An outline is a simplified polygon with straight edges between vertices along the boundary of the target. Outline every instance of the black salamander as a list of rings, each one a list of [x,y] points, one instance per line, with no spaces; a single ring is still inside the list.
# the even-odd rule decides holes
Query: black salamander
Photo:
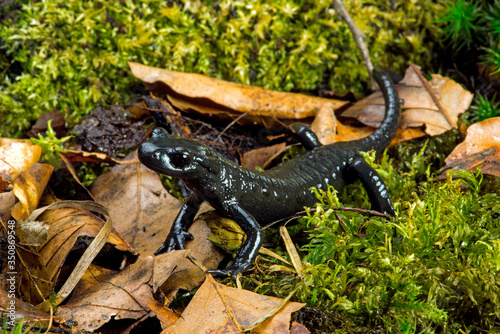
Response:
[[[248,269],[256,257],[263,240],[263,232],[260,226],[294,214],[305,207],[314,205],[317,200],[310,188],[327,189],[328,184],[339,190],[345,185],[359,178],[368,194],[372,209],[395,216],[386,186],[378,174],[363,158],[359,152],[374,150],[379,154],[388,146],[397,131],[400,115],[399,99],[393,84],[385,73],[375,70],[374,76],[383,93],[386,107],[385,117],[380,127],[372,134],[362,139],[322,146],[312,131],[305,127],[295,128],[297,137],[309,151],[302,155],[264,172],[248,170],[226,160],[218,155],[210,148],[196,141],[169,135],[163,128],[156,128],[152,133],[150,139],[139,147],[139,159],[147,167],[162,174],[180,178],[193,193],[185,201],[163,245],[156,251],[156,255],[176,249],[184,249],[185,241],[194,239],[188,231],[202,202],[206,201],[217,210],[233,218],[248,236],[230,267],[222,270],[210,270],[206,272],[218,276],[234,276]]]

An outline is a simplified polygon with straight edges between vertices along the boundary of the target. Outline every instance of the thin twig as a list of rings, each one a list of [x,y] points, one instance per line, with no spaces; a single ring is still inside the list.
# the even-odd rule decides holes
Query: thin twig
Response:
[[[376,85],[372,75],[373,67],[368,50],[365,42],[366,40],[366,35],[358,28],[349,14],[341,0],[332,0],[332,4],[339,15],[344,19],[353,35],[355,41],[359,48],[364,62],[369,74],[371,86],[372,91]]]
[[[250,113],[249,112],[248,110],[247,112],[245,112],[240,115],[225,127],[223,131],[221,131],[215,140],[215,142],[219,142],[218,141],[224,133],[238,121]]]
[[[415,72],[423,84],[425,88],[428,92],[434,102],[447,121],[449,125],[453,128],[457,128],[454,122],[448,112],[441,104],[432,90],[432,89],[428,82],[423,76],[418,68],[413,64],[409,65]]]
[[[390,218],[390,216],[386,214],[374,210],[360,209],[362,208],[341,207],[326,207],[322,209],[325,210],[329,210],[331,209],[337,211],[343,211],[358,212],[358,213],[381,217],[386,218]],[[307,212],[306,211],[296,212],[295,216],[300,217],[300,216],[304,216]],[[311,212],[316,212],[316,208],[312,208],[308,211]]]

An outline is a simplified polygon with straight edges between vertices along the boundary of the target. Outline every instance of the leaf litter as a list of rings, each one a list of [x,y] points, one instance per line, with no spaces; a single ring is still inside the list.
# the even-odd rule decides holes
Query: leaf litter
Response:
[[[186,258],[186,252],[173,252],[152,258],[152,253],[161,245],[181,204],[165,191],[157,174],[138,164],[135,153],[127,158],[125,164],[116,166],[95,181],[91,191],[97,202],[108,208],[116,231],[109,240],[116,247],[131,254],[135,251],[138,257],[135,263],[122,262],[121,271],[92,264],[84,274],[66,305],[59,307],[57,315],[64,320],[79,320],[79,329],[95,330],[113,318],[142,319],[155,311],[167,334],[206,325],[211,330],[229,329],[237,332],[254,324],[264,332],[269,328],[272,332],[289,333],[290,313],[302,306],[297,303],[285,303],[281,299],[257,295],[248,291],[229,288],[217,283]],[[270,92],[254,87],[248,87],[190,74],[175,73],[131,63],[131,68],[135,75],[144,77],[144,81],[154,90],[166,92],[169,99],[182,110],[193,109],[206,114],[227,113],[233,121],[238,114],[247,113],[255,118],[271,116],[271,124],[275,123],[274,117],[285,119],[297,119],[317,116],[311,126],[323,143],[357,139],[367,135],[382,121],[384,109],[381,93],[375,93],[346,110],[342,116],[355,117],[367,127],[352,126],[338,122],[335,113],[346,102],[295,95],[271,94],[273,101],[261,97]],[[445,131],[455,124],[458,115],[469,106],[471,95],[449,79],[433,75],[431,95],[412,67],[397,88],[404,103],[402,129],[398,133],[399,141],[423,136],[420,127],[425,124],[426,132],[432,135]],[[41,278],[44,297],[53,288],[54,280],[60,273],[65,259],[73,247],[65,246],[59,250],[57,245],[74,244],[79,234],[72,234],[70,229],[59,227],[60,235],[55,236],[56,224],[46,240],[52,240],[39,255],[34,257],[33,263],[40,268],[36,276]],[[223,255],[206,239],[210,231],[202,219],[197,219],[190,230],[196,241],[187,244],[190,254],[202,267],[216,268]],[[7,189],[20,173],[39,159],[40,153],[28,154],[35,157],[34,161],[24,161],[22,156],[3,164],[2,175],[3,189]],[[191,290],[197,287],[205,281],[181,316],[163,306],[169,304],[180,289]],[[172,124],[181,135],[193,135],[189,128],[179,122],[180,115],[164,101],[152,98],[157,101],[157,111],[162,112],[168,124]],[[59,224],[82,232],[87,237],[94,237],[103,223],[91,223],[82,230],[78,228],[79,222],[65,223],[63,218]],[[42,223],[56,221],[61,217],[77,217],[75,209],[62,209],[60,213],[47,214]],[[433,100],[433,93],[450,114],[455,123],[450,125]],[[80,156],[90,159],[99,159],[114,163],[121,162],[89,152]],[[496,150],[487,157],[497,156],[497,143],[492,139],[489,146],[480,148],[485,152]],[[152,109],[143,104],[138,104],[131,109],[142,116]],[[264,318],[282,302],[285,311],[274,314],[261,324],[257,321]],[[283,143],[278,146],[265,149],[267,156],[272,156],[283,148]],[[39,204],[23,202],[24,216]],[[260,166],[263,160],[255,163],[254,158],[245,158],[245,166]],[[230,100],[226,92],[242,94],[241,101]],[[163,297],[164,305],[153,300],[157,292]],[[23,149],[39,151],[36,146],[24,143]],[[301,101],[309,101],[305,109],[299,108]],[[257,302],[261,298],[272,298],[268,301]],[[295,323],[297,330],[306,330]],[[163,84],[172,85],[165,91]],[[32,293],[39,288],[31,285]],[[1,162],[8,161],[0,154]],[[214,318],[212,311],[221,316]],[[210,83],[200,88],[200,83]],[[262,152],[253,152],[257,157]],[[75,150],[73,158],[80,152]],[[469,154],[475,150],[464,150]]]

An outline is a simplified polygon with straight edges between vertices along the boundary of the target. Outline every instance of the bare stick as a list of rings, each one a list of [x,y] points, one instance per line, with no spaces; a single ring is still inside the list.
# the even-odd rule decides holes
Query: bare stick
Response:
[[[339,15],[344,19],[353,35],[355,41],[359,48],[366,67],[368,71],[372,90],[376,85],[372,75],[373,67],[366,44],[365,45],[366,38],[365,34],[358,28],[349,14],[341,0],[332,0],[332,4]]]

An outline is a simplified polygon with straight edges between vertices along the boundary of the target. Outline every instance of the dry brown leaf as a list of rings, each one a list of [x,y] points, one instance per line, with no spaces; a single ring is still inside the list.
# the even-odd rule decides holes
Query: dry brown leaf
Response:
[[[5,138],[0,138],[0,192],[5,191],[6,187],[10,184],[24,171],[34,164],[40,159],[42,152],[41,146],[32,144],[30,140],[13,139]]]
[[[91,189],[96,201],[108,208],[116,230],[132,245],[139,255],[151,255],[161,246],[169,232],[173,221],[181,207],[181,203],[164,189],[157,174],[139,163],[132,165],[118,165],[96,179]],[[202,220],[197,219],[188,231],[194,235],[194,241],[188,242],[187,247],[193,256],[207,268],[216,268],[223,257],[222,253],[207,239],[210,230]],[[163,286],[162,289],[169,299],[180,289],[191,290],[202,283],[206,274],[187,259],[182,259],[178,264],[175,272]],[[203,205],[200,213],[206,211],[208,206]],[[130,158],[136,159],[136,151]]]
[[[311,130],[316,134],[320,142],[324,145],[332,144],[334,142],[351,141],[363,138],[372,133],[376,129],[371,127],[357,127],[341,124],[343,123],[338,122],[332,109],[328,107],[325,107],[320,109],[311,126]]]
[[[74,307],[70,310],[65,308],[57,315],[69,320],[78,320],[85,317],[85,322],[81,325],[81,329],[94,330],[110,320],[112,316],[119,314],[119,318],[139,319],[145,315],[140,309],[147,311],[144,296],[152,295],[156,290],[172,273],[180,259],[185,257],[187,251],[174,251],[156,257],[150,256],[141,256],[136,263],[128,266],[120,272],[103,268],[92,264],[75,288],[67,305]],[[127,298],[122,299],[124,293],[131,294]],[[138,299],[137,290],[141,294]],[[136,302],[131,302],[132,298]],[[127,307],[129,302],[131,307]]]
[[[150,299],[148,303],[148,307],[152,310],[151,311],[155,313],[157,318],[160,322],[162,329],[164,329],[169,326],[173,324],[179,318],[180,314],[178,314],[163,305],[157,301],[152,299]]]
[[[248,86],[212,78],[198,74],[176,72],[147,66],[129,61],[129,66],[134,76],[143,81],[152,91],[166,94],[175,99],[178,107],[197,110],[198,112],[238,114],[248,112],[252,116],[268,116],[284,119],[299,119],[314,116],[321,107],[327,105],[336,110],[346,103],[341,101],[291,93],[273,91],[253,86]]]
[[[40,256],[36,253],[22,247],[17,247],[16,249],[20,262],[20,270],[22,278],[20,288],[20,292],[24,300],[34,305],[38,304],[44,301],[44,298],[52,291],[53,285],[50,280],[50,275],[45,265],[41,261]]]
[[[323,145],[327,145],[333,143],[337,141],[343,141],[337,137],[337,120],[334,113],[333,109],[327,106],[323,106],[317,113],[311,126],[311,130],[315,133],[319,140]]]
[[[108,156],[104,153],[94,152],[90,152],[74,150],[66,150],[66,153],[63,154],[69,161],[74,162],[100,162],[98,163],[104,162],[118,164],[133,164],[138,162],[136,161],[124,161],[118,160]]]
[[[282,151],[286,145],[285,143],[281,143],[275,145],[254,149],[244,153],[241,159],[241,165],[248,169],[253,170],[257,167],[261,167],[265,166],[268,161],[277,153]]]
[[[38,209],[25,221],[18,221],[16,230],[23,229],[26,224],[32,226],[37,218],[40,225],[49,226],[48,235],[42,247],[18,247],[19,256],[21,260],[24,283],[21,286],[21,293],[34,304],[42,302],[49,292],[53,290],[61,270],[62,265],[75,244],[78,237],[97,237],[104,225],[104,221],[87,211],[76,207],[57,208],[63,206],[78,205],[85,208],[85,202],[58,202],[48,207]],[[111,233],[107,241],[112,244],[119,250],[132,252],[131,247],[115,233]],[[18,244],[26,244],[25,235],[16,233],[20,239]],[[64,298],[64,291],[60,291],[61,295],[61,302]],[[28,235],[30,244],[32,236]],[[86,267],[80,270],[83,274]],[[102,243],[107,239],[105,235]],[[99,247],[95,254],[101,249]],[[78,276],[74,283],[78,281]]]
[[[64,115],[60,112],[55,109],[47,113],[40,115],[36,122],[26,134],[28,137],[33,138],[33,137],[38,138],[38,134],[45,134],[48,128],[48,122],[51,121],[51,127],[55,132],[58,138],[61,138],[67,135],[65,129],[64,131],[65,123]]]
[[[452,128],[451,127],[445,117],[436,105],[420,79],[411,67],[406,70],[405,78],[396,86],[400,99],[404,100],[404,105],[401,107],[407,110],[402,115],[400,126],[404,129],[410,127],[418,127],[426,124],[426,133],[433,136],[444,132]],[[455,127],[459,115],[465,111],[472,101],[473,95],[464,89],[457,83],[450,79],[437,74],[433,74],[432,79],[429,83],[433,93],[452,120]],[[374,127],[378,127],[383,119],[385,112],[385,107],[383,97],[379,90],[347,109],[342,115],[346,117],[354,117],[364,124]],[[403,137],[409,137],[406,133]]]
[[[104,225],[104,220],[86,210],[75,208],[63,208],[59,209],[47,211],[38,218],[50,226],[47,241],[43,246],[39,248],[39,252],[42,262],[47,268],[50,274],[51,281],[54,282],[64,261],[79,237],[95,237]],[[126,240],[125,240],[113,229],[107,241],[119,250],[133,253],[133,250]]]
[[[197,292],[182,314],[175,323],[164,330],[162,334],[173,333],[206,333],[210,332],[217,333],[239,333],[247,328],[251,327],[266,317],[270,316],[251,332],[255,333],[290,333],[290,314],[302,308],[305,304],[293,302],[287,302],[280,310],[279,308],[284,300],[278,298],[261,295],[248,291],[225,286],[216,282],[211,275],[207,275],[207,279]],[[276,314],[272,315],[277,310]]]
[[[17,220],[24,220],[37,208],[39,201],[52,173],[53,169],[51,165],[39,163],[35,163],[25,171],[14,181],[13,192],[20,201],[11,209],[12,216]]]
[[[50,319],[50,315],[46,313],[39,310],[29,303],[15,297],[10,296],[7,292],[0,288],[0,313],[5,313],[7,322],[11,322],[16,323],[22,319],[26,325],[34,325],[38,327],[42,327],[48,325]]]
[[[446,164],[443,170],[448,170],[452,169],[457,170],[461,169],[473,171],[480,166],[483,173],[500,177],[500,117],[494,117],[472,125],[467,130],[467,135],[464,141],[457,146],[445,160]]]
[[[16,202],[16,198],[13,192],[3,192],[5,193],[0,193],[0,219],[5,222],[7,222],[11,217],[10,211],[15,204]]]
[[[291,334],[307,334],[311,333],[305,326],[297,322],[292,322],[292,325],[290,331]]]
[[[62,318],[74,320],[78,322],[79,328],[90,331],[94,331],[113,318],[118,319],[137,319],[147,314],[150,310],[147,308],[148,300],[153,297],[151,283],[154,265],[155,260],[153,256],[145,256],[138,259],[136,263],[128,266],[123,270],[108,280],[95,284],[83,294],[73,294],[67,304],[58,308],[56,315]]]

